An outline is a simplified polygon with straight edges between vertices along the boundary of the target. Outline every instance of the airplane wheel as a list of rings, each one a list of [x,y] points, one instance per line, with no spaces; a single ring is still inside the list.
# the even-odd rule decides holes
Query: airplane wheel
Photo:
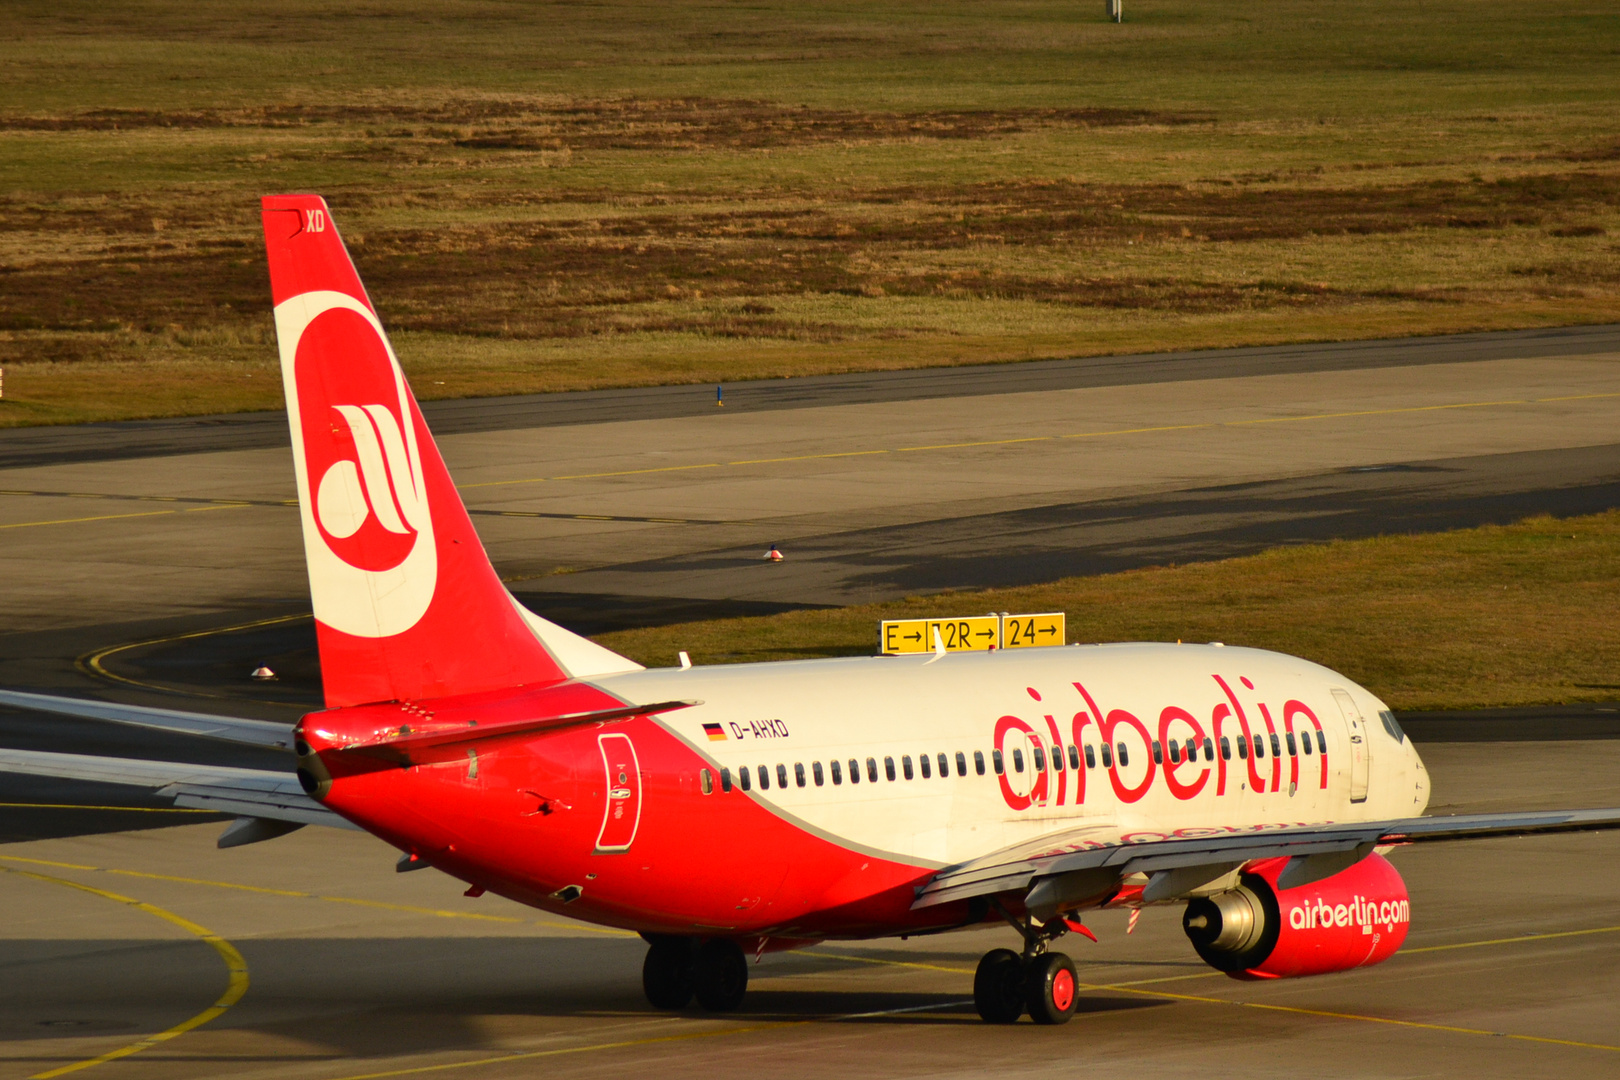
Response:
[[[741,1003],[747,989],[748,975],[747,961],[740,947],[733,941],[726,939],[713,939],[706,942],[698,949],[692,971],[692,987],[699,1004],[706,1010],[720,1012],[735,1010]]]
[[[653,1007],[669,1010],[680,1010],[690,1002],[694,994],[693,979],[694,960],[691,940],[677,938],[655,940],[651,945],[644,962],[642,976],[645,995]]]
[[[1035,958],[1028,966],[1025,983],[1026,1003],[1032,1019],[1038,1024],[1054,1025],[1066,1023],[1073,1014],[1077,999],[1077,984],[1076,971],[1072,960],[1063,953],[1049,952]]]
[[[974,998],[976,1007],[982,1019],[988,1023],[1007,1024],[1015,1023],[1025,1010],[1024,989],[1024,966],[1019,954],[1007,949],[996,949],[985,954],[977,968],[974,984]]]

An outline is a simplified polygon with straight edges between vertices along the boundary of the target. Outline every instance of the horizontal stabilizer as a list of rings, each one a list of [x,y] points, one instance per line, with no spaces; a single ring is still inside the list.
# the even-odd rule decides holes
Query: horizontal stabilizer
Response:
[[[356,827],[308,797],[294,773],[231,767],[9,749],[0,749],[0,771],[145,788],[175,800],[175,806],[278,821],[352,828]]]
[[[462,747],[593,723],[609,723],[634,717],[674,711],[703,704],[697,700],[677,700],[644,705],[630,705],[617,708],[574,713],[548,717],[484,724],[474,722],[448,729],[414,730],[402,727],[397,735],[341,748],[337,753],[377,759],[403,765],[419,764],[444,758],[434,751],[452,750],[457,755]]]
[[[0,690],[0,705],[106,721],[256,746],[292,749],[293,731],[290,725],[263,721],[16,691]]]

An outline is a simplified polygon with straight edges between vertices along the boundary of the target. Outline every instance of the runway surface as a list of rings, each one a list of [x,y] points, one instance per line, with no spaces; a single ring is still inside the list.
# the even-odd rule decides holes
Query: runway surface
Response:
[[[654,1015],[640,1000],[639,941],[547,919],[489,896],[473,901],[438,873],[394,875],[390,852],[366,836],[319,829],[224,853],[211,846],[222,825],[126,789],[0,776],[0,809],[0,1076],[26,1076],[114,1051],[195,1017],[245,976],[248,992],[204,1026],[95,1070],[164,1077],[409,1075],[420,1068],[474,1076],[584,1075],[649,1068],[670,1074],[1044,1075],[1112,1064],[1150,1077],[1213,1068],[1237,1074],[1612,1076],[1620,1065],[1620,903],[1614,835],[1430,846],[1395,856],[1415,895],[1411,948],[1384,968],[1298,983],[1237,984],[1203,970],[1180,934],[1175,910],[1149,912],[1129,938],[1119,916],[1094,919],[1104,943],[1073,950],[1092,986],[1075,1023],[1055,1031],[986,1029],[968,1004],[973,962],[1011,935],[989,931],[907,942],[845,943],[763,960],[745,1010],[733,1018]],[[1620,505],[1620,327],[801,380],[729,389],[723,411],[701,387],[430,405],[444,451],[499,571],[533,608],[581,631],[845,602],[1235,555],[1277,544],[1603,510]],[[280,416],[0,434],[0,684],[290,721],[320,700],[301,548]],[[1620,803],[1620,705],[1406,717],[1434,775],[1439,812]],[[280,768],[279,755],[0,709],[0,745]],[[266,685],[245,677],[260,662],[280,673]],[[772,541],[789,554],[781,565],[758,559]]]

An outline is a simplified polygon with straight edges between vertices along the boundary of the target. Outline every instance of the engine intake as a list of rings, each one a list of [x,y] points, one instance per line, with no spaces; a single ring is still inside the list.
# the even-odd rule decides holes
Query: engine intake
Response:
[[[1331,877],[1291,889],[1278,889],[1277,878],[1289,861],[1285,857],[1254,862],[1234,889],[1190,901],[1182,925],[1199,956],[1213,967],[1238,978],[1296,977],[1344,970],[1379,963],[1395,953],[1404,941],[1410,920],[1409,898],[1403,880],[1388,861],[1375,853]]]

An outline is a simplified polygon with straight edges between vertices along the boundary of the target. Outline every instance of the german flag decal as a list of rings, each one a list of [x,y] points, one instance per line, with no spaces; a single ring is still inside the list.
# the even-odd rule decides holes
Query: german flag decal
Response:
[[[721,724],[719,723],[706,723],[702,725],[709,741],[723,741],[727,740],[727,736]]]

